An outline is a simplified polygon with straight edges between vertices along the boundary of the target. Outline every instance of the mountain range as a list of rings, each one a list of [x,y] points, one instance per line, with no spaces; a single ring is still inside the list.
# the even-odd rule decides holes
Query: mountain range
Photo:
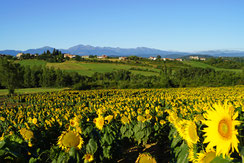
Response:
[[[183,57],[189,55],[207,55],[215,57],[220,57],[218,56],[227,57],[244,57],[244,51],[228,50],[210,50],[208,51],[190,52],[168,51],[151,48],[143,47],[132,48],[106,47],[102,47],[86,45],[78,45],[65,49],[58,49],[63,53],[67,53],[79,55],[102,55],[104,54],[110,56],[129,56],[134,55],[142,57],[147,57],[160,55],[161,57],[172,58],[176,58]],[[45,46],[45,47],[34,49],[29,49],[24,51],[16,50],[6,50],[0,51],[0,54],[16,55],[21,52],[24,53],[38,54],[42,54],[43,52],[48,50],[52,52],[54,48],[53,47]]]

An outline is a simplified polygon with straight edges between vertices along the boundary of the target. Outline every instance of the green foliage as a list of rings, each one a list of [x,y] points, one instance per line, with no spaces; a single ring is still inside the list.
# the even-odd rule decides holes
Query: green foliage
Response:
[[[205,62],[205,63],[219,68],[232,69],[240,69],[244,67],[244,59],[242,58],[209,58],[211,59],[207,59]]]
[[[0,79],[1,85],[5,86],[9,90],[9,94],[13,94],[15,89],[19,87],[21,85],[20,81],[22,80],[23,70],[20,64],[13,63],[12,61],[9,61],[5,58],[0,58]]]

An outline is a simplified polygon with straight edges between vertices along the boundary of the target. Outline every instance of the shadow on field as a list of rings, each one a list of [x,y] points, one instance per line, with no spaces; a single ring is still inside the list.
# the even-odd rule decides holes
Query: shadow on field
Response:
[[[116,161],[119,163],[135,163],[136,160],[140,153],[150,153],[156,159],[157,163],[166,163],[170,162],[170,153],[169,142],[165,141],[162,141],[162,142],[147,144],[143,147],[137,147],[139,146],[132,147],[126,150],[122,154],[121,158],[118,160]]]

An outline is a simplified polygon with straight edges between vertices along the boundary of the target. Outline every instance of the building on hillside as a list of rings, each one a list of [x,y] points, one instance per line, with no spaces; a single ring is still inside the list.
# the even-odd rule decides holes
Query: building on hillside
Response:
[[[97,56],[98,59],[103,59],[107,58],[107,55],[100,55],[102,56]]]
[[[69,59],[74,58],[77,56],[75,55],[74,55],[66,53],[65,55],[64,53],[64,58],[71,58]]]
[[[167,61],[173,61],[175,59],[169,58],[163,58],[160,60]]]
[[[89,58],[89,55],[84,55],[86,56],[82,56],[82,58]]]
[[[205,61],[207,59],[203,57],[202,57],[198,59],[202,60],[200,61]]]
[[[149,59],[152,60],[156,60],[158,58],[150,56]]]
[[[18,58],[20,58],[23,54],[24,53],[19,53],[15,56]]]
[[[199,56],[189,56],[189,59],[198,60],[199,60]]]
[[[178,61],[184,61],[182,59],[178,58],[174,60]]]
[[[127,57],[119,57],[119,60],[127,60]]]

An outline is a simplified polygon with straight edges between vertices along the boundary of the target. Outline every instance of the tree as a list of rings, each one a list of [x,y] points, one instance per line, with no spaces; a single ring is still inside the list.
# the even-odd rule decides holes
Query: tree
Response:
[[[162,59],[161,58],[160,54],[159,56],[158,54],[156,58],[158,59],[156,60],[158,60]]]
[[[82,58],[78,55],[76,55],[75,58],[76,61],[81,61]]]
[[[1,85],[5,86],[9,91],[9,94],[13,94],[15,89],[19,87],[22,83],[23,79],[22,81],[23,72],[22,67],[18,64],[11,62],[6,59],[1,58],[0,61],[0,75]]]

